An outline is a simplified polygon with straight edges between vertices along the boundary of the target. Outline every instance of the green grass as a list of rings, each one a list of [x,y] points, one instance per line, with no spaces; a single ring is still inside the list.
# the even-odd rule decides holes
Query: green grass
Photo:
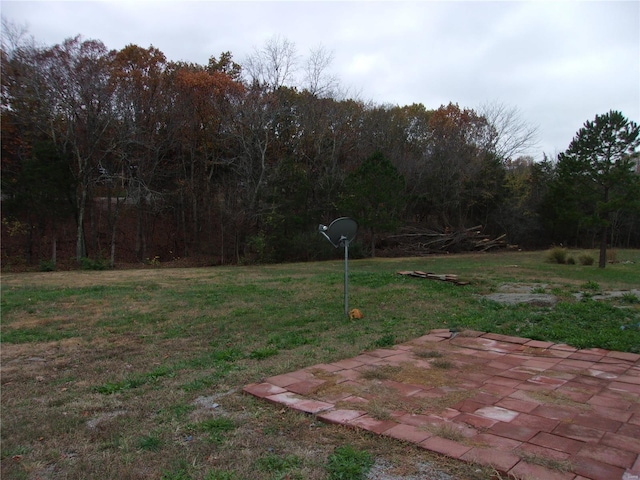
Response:
[[[225,440],[227,434],[236,428],[234,421],[230,419],[222,417],[215,418],[212,418],[191,426],[192,429],[198,432],[204,432],[207,436],[209,441],[213,443],[220,443]]]
[[[507,306],[484,300],[474,309],[469,309],[458,316],[455,326],[516,336],[560,343],[567,343],[578,348],[601,348],[636,353],[640,353],[640,332],[630,330],[625,332],[622,327],[640,319],[640,312],[621,309],[608,302],[594,301],[586,297],[582,302],[560,302],[552,309],[543,309],[532,306]]]
[[[371,348],[375,349],[376,348],[380,348],[389,347],[393,346],[396,342],[396,337],[392,334],[386,334],[376,340],[371,344]]]
[[[222,471],[217,470],[208,472],[204,480],[239,480],[239,477],[234,473],[236,472],[222,470]]]
[[[161,377],[174,375],[173,369],[167,366],[161,366],[149,372],[132,375],[127,376],[125,379],[114,382],[110,381],[95,387],[95,391],[102,394],[113,394],[125,390],[134,389],[151,382],[157,382]]]
[[[159,437],[152,435],[147,435],[139,438],[137,444],[140,449],[149,451],[156,452],[160,450],[162,446],[162,441]]]
[[[373,464],[373,460],[371,454],[366,451],[361,451],[356,449],[350,445],[345,445],[335,449],[334,453],[328,459],[327,469],[330,480],[357,480],[364,479]]]
[[[24,343],[47,342],[52,342],[80,336],[80,333],[74,330],[55,330],[48,328],[41,328],[23,328],[5,329],[4,327],[0,333],[0,343],[12,343],[17,344]]]
[[[265,359],[276,355],[280,352],[276,347],[272,346],[260,348],[252,351],[249,355],[250,358],[258,360]]]
[[[351,321],[343,313],[343,261],[242,267],[4,274],[2,281],[2,409],[2,451],[2,476],[8,478],[46,478],[52,472],[67,479],[100,478],[136,479],[151,478],[210,480],[359,478],[375,456],[402,462],[425,461],[426,451],[415,451],[409,460],[407,447],[389,439],[318,423],[314,418],[241,394],[242,387],[270,376],[353,357],[369,349],[389,347],[418,337],[435,328],[467,328],[565,343],[582,348],[597,347],[637,353],[640,346],[640,299],[630,294],[598,302],[593,297],[604,292],[637,288],[640,275],[640,250],[616,251],[617,261],[602,270],[593,265],[548,263],[544,252],[446,256],[403,259],[350,260],[350,307],[361,309],[365,318]],[[501,305],[481,298],[508,282],[528,283],[559,298],[555,308]],[[471,284],[464,286],[397,275],[401,269],[455,274]],[[482,467],[457,463],[439,464],[456,478],[490,478],[474,472]],[[445,368],[445,361],[426,349],[422,357]],[[219,407],[203,407],[202,398],[208,399]],[[430,461],[444,462],[440,457],[428,457]],[[579,301],[573,294],[588,293]],[[370,372],[382,377],[390,372]]]
[[[290,472],[300,466],[302,462],[298,456],[294,455],[288,455],[282,456],[270,453],[258,459],[255,463],[255,471],[267,473],[276,478],[291,478]]]
[[[313,339],[303,333],[295,332],[284,332],[270,335],[267,342],[268,344],[273,346],[277,349],[292,349],[303,345],[307,345],[313,343]],[[311,333],[310,329],[307,333]]]

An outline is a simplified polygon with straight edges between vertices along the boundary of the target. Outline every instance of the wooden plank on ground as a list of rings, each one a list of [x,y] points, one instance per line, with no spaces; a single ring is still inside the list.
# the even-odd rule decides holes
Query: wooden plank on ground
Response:
[[[437,274],[415,270],[411,271],[405,270],[407,271],[398,271],[397,274],[401,275],[427,279],[443,281],[453,283],[460,286],[468,285],[471,282],[465,281],[460,281],[457,274]]]

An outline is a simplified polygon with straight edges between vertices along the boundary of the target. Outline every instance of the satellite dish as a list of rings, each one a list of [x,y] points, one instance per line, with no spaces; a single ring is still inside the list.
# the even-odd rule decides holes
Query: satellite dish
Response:
[[[343,246],[345,251],[344,268],[344,309],[345,315],[348,315],[348,246],[354,238],[357,232],[357,224],[353,219],[346,217],[340,217],[332,222],[328,227],[321,224],[319,226],[319,232],[327,238],[332,244],[335,247]]]
[[[357,223],[352,219],[348,217],[340,217],[332,222],[329,226],[319,225],[319,232],[323,234],[332,244],[335,247],[344,246],[353,240],[357,232]]]

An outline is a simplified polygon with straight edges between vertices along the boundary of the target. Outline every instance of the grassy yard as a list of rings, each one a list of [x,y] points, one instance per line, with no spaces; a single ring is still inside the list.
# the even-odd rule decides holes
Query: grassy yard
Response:
[[[355,356],[362,351],[407,341],[435,328],[469,328],[570,344],[582,348],[596,347],[640,353],[640,299],[629,293],[605,302],[591,299],[600,292],[640,288],[640,250],[617,251],[616,262],[602,270],[594,266],[552,264],[545,261],[545,253],[509,253],[350,261],[350,306],[362,310],[365,319],[350,321],[343,313],[343,262],[190,269],[153,268],[130,270],[2,274],[1,370],[2,438],[1,450],[2,478],[205,479],[209,480],[357,478],[377,458],[393,466],[397,475],[409,475],[426,461],[457,479],[489,479],[492,473],[481,467],[454,462],[388,439],[317,422],[312,417],[280,408],[241,393],[242,386],[281,373]],[[531,306],[503,306],[480,297],[497,290],[502,283],[532,284],[535,291],[553,294],[560,300],[554,309]],[[401,269],[456,274],[471,285],[464,286],[397,275]],[[573,295],[582,291],[582,301]]]

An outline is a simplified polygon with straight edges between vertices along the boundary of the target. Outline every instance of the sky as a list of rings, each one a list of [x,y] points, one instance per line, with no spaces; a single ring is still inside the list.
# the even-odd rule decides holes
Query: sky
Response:
[[[76,35],[101,41],[110,49],[120,49],[129,44],[160,49],[169,60],[207,64],[210,57],[229,51],[240,65],[247,57],[276,37],[294,43],[301,62],[319,46],[334,55],[330,71],[355,98],[380,105],[422,104],[429,110],[454,102],[462,108],[477,108],[493,102],[518,111],[522,121],[538,129],[538,145],[526,152],[537,160],[563,152],[585,122],[614,109],[640,124],[640,2],[636,0],[618,1],[543,1],[303,1],[177,1],[161,0],[113,1],[0,1],[0,12],[6,20],[26,28],[37,43],[50,47]]]

